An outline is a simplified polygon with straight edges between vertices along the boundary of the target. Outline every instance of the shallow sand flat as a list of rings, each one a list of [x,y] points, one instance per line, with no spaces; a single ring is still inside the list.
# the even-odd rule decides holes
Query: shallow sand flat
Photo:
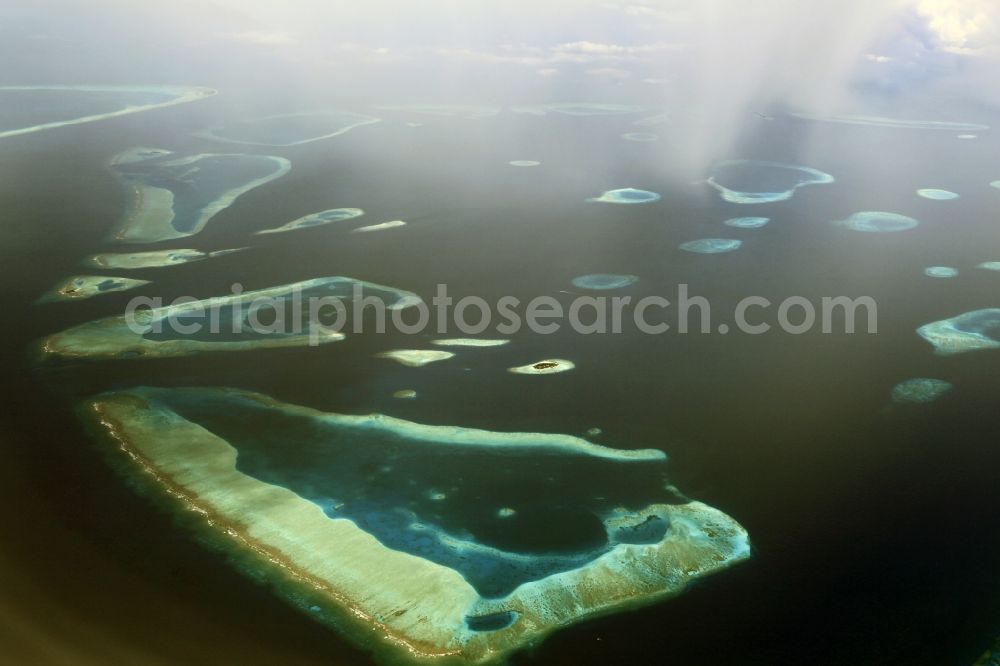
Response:
[[[92,359],[173,357],[213,351],[243,351],[261,348],[297,347],[324,344],[344,339],[335,322],[336,311],[333,303],[314,299],[339,300],[348,313],[356,296],[381,298],[389,309],[401,309],[419,303],[419,297],[413,293],[336,275],[232,295],[159,306],[113,317],[87,322],[50,336],[40,343],[41,356]]]
[[[510,339],[495,339],[473,338],[448,338],[432,340],[431,343],[438,346],[453,347],[494,347],[506,345],[510,343]]]
[[[86,412],[147,474],[185,508],[196,510],[206,517],[205,527],[226,538],[231,549],[253,558],[271,581],[293,601],[303,604],[293,586],[310,591],[316,618],[325,619],[359,643],[368,643],[379,658],[424,663],[447,656],[446,663],[482,663],[498,660],[559,628],[588,617],[643,605],[680,594],[696,579],[723,569],[750,556],[746,532],[728,516],[699,502],[649,505],[639,517],[662,519],[670,528],[653,543],[621,543],[580,567],[522,584],[505,596],[485,598],[454,569],[385,546],[349,519],[330,519],[318,505],[283,487],[266,483],[237,470],[237,450],[229,442],[179,413],[173,405],[186,399],[238,401],[298,418],[316,419],[329,424],[403,435],[419,447],[451,446],[509,450],[547,448],[551,455],[600,456],[615,465],[650,464],[664,456],[658,450],[617,451],[570,436],[529,433],[496,433],[444,426],[426,426],[381,416],[349,417],[278,403],[265,396],[229,389],[136,389],[99,396],[88,404]],[[612,517],[607,522],[617,529],[630,521]],[[508,521],[513,512],[501,511]]]
[[[392,220],[381,223],[361,227],[353,229],[351,233],[367,233],[379,231],[406,226],[406,222],[402,220]]]
[[[388,359],[409,367],[421,367],[431,363],[443,361],[453,358],[455,354],[450,352],[435,350],[400,349],[387,351],[376,354],[376,358]]]

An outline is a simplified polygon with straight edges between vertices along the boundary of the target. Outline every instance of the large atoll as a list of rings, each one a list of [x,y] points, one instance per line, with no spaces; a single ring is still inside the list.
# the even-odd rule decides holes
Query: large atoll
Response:
[[[20,86],[0,86],[0,138],[22,135],[61,127],[87,123],[200,100],[217,93],[212,88],[194,87],[145,85],[24,85]]]
[[[862,125],[875,127],[901,129],[918,129],[956,131],[975,131],[988,130],[990,126],[976,123],[901,119],[876,116],[849,114],[833,114],[795,113],[791,115],[801,119],[853,125]]]
[[[207,517],[201,528],[214,534],[251,571],[264,577],[297,606],[385,656],[420,663],[447,657],[446,664],[495,662],[557,629],[591,617],[677,596],[698,580],[750,556],[746,531],[727,515],[707,505],[680,497],[667,481],[665,455],[659,450],[616,450],[567,435],[495,432],[448,426],[429,426],[380,415],[346,416],[285,404],[263,395],[229,389],[135,389],[101,395],[88,403],[86,413],[136,465],[137,477],[163,489],[165,498]]]
[[[230,143],[279,147],[295,146],[341,135],[355,128],[379,122],[380,118],[344,111],[312,111],[314,112],[293,113],[241,120],[209,128],[196,134],[200,137]]]
[[[285,175],[292,167],[287,159],[275,156],[242,154],[202,154],[179,156],[165,150],[152,148],[135,148],[117,155],[110,166],[127,187],[128,197],[126,212],[115,235],[117,241],[148,243],[191,236],[200,232],[210,219],[234,203],[237,198],[255,188]]]
[[[706,182],[717,191],[724,200],[731,203],[750,204],[771,203],[790,199],[799,188],[814,185],[829,184],[835,181],[833,176],[813,168],[766,161],[746,160],[732,160],[719,163],[715,166]]]
[[[926,324],[917,329],[918,334],[933,345],[938,355],[950,355],[972,351],[1000,348],[1000,308],[988,308],[969,312],[947,319]]]
[[[90,359],[173,357],[213,351],[241,351],[264,348],[311,346],[342,340],[345,336],[342,331],[353,314],[352,303],[374,298],[381,300],[389,310],[406,308],[422,302],[415,294],[346,277],[325,277],[259,290],[194,301],[186,299],[170,304],[135,309],[122,315],[84,323],[48,337],[40,343],[43,356]]]

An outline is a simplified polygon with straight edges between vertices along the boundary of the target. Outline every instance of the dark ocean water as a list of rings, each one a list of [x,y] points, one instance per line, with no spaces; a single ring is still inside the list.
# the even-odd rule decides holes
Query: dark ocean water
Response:
[[[514,662],[528,664],[678,663],[682,664],[970,664],[1000,632],[1000,513],[1000,423],[997,351],[940,358],[914,333],[916,326],[974,309],[1000,306],[1000,275],[972,267],[999,257],[996,139],[956,140],[955,134],[753,118],[727,157],[801,164],[835,175],[836,184],[802,188],[790,201],[754,206],[729,204],[689,175],[670,175],[671,125],[657,126],[657,143],[622,141],[636,117],[499,116],[477,120],[378,112],[385,120],[329,140],[287,148],[239,148],[292,160],[291,173],[242,197],[193,238],[146,248],[251,249],[204,262],[126,273],[154,282],[138,290],[76,303],[35,306],[32,301],[63,277],[80,271],[83,256],[116,248],[105,240],[123,211],[124,193],[105,165],[117,153],[136,144],[192,153],[234,150],[190,135],[233,112],[222,96],[190,105],[4,140],[0,147],[2,242],[4,432],[0,564],[8,593],[0,614],[12,655],[49,650],[46,663],[366,664],[367,657],[228,566],[224,554],[204,548],[160,505],[132,491],[73,417],[75,403],[101,391],[132,386],[234,386],[322,410],[353,414],[380,412],[419,422],[500,430],[580,434],[598,426],[608,447],[663,449],[670,458],[670,478],[685,494],[727,512],[748,529],[755,551],[750,561],[700,583],[678,600],[564,629]],[[707,298],[722,321],[743,296],[872,296],[878,303],[878,335],[699,334],[539,335],[524,330],[506,347],[461,351],[455,360],[414,370],[372,356],[387,349],[424,346],[434,336],[362,335],[321,347],[218,354],[159,360],[36,364],[31,342],[82,321],[117,314],[135,294],[204,297],[228,293],[235,281],[248,290],[339,274],[413,291],[429,299],[441,282],[455,295],[571,298],[571,278],[588,273],[634,274],[641,278],[627,293],[673,297],[680,282]],[[921,219],[919,228],[898,234],[856,233],[830,223],[862,210],[888,210]],[[892,406],[888,393],[898,381],[921,376],[945,378],[956,388],[931,406]],[[261,238],[250,233],[334,206],[364,208],[361,220]],[[659,192],[662,200],[642,206],[599,205],[584,200],[623,186]],[[705,236],[742,239],[740,251],[715,257],[683,253],[676,245]],[[505,368],[552,357],[574,360],[576,371],[547,377],[515,377]],[[762,230],[725,228],[723,219],[752,215],[773,218]],[[923,200],[913,193],[922,186],[953,190],[963,196],[952,203]],[[408,226],[371,234],[347,234],[353,226],[399,219]],[[956,266],[959,278],[935,281],[921,273],[927,265]],[[512,168],[508,160],[539,159],[539,168]],[[392,399],[404,387],[419,392],[417,401]],[[367,114],[367,105],[335,100],[343,108]]]

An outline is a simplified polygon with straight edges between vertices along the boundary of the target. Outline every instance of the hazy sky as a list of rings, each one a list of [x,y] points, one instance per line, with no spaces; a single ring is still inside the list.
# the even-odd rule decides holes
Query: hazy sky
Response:
[[[1000,107],[1000,0],[840,0],[824,3],[795,0],[510,0],[506,1],[426,0],[415,2],[376,0],[38,0],[32,3],[5,3],[0,10],[0,53],[8,64],[0,78],[4,83],[182,83],[220,87],[244,113],[255,101],[306,98],[322,91],[362,106],[378,101],[519,104],[541,101],[638,102],[688,112],[682,134],[701,152],[729,143],[749,109],[797,109],[823,113],[864,113],[947,120],[979,105],[988,115]]]
[[[953,83],[972,73],[979,78],[1000,60],[1000,3],[996,0],[840,0],[823,4],[798,0],[635,0],[510,0],[506,1],[426,0],[415,2],[380,0],[142,0],[38,0],[32,3],[5,3],[0,10],[0,33],[13,63],[31,64],[32,72],[56,81],[62,71],[83,67],[88,62],[107,67],[110,78],[136,64],[160,58],[159,68],[168,72],[171,57],[179,67],[194,61],[211,77],[213,70],[236,70],[241,58],[299,63],[313,72],[325,70],[340,75],[356,67],[460,67],[470,71],[484,65],[506,78],[585,78],[617,84],[669,85],[671,81],[699,79],[715,96],[722,87],[801,103],[840,94],[844,87],[862,84],[886,88]],[[16,67],[5,67],[3,78],[19,78]]]

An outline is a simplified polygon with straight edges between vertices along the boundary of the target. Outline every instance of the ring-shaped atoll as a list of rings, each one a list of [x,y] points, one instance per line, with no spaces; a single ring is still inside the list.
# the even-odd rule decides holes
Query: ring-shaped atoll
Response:
[[[652,449],[616,450],[568,435],[496,432],[451,426],[430,426],[380,415],[353,416],[320,412],[238,389],[133,389],[96,396],[83,411],[125,453],[141,482],[161,489],[174,505],[211,518],[198,525],[251,572],[268,580],[293,603],[386,657],[419,663],[446,658],[445,663],[494,663],[556,630],[588,618],[677,596],[700,579],[750,557],[746,530],[720,510],[679,496],[666,479],[666,455]],[[527,491],[510,495],[511,478]]]

